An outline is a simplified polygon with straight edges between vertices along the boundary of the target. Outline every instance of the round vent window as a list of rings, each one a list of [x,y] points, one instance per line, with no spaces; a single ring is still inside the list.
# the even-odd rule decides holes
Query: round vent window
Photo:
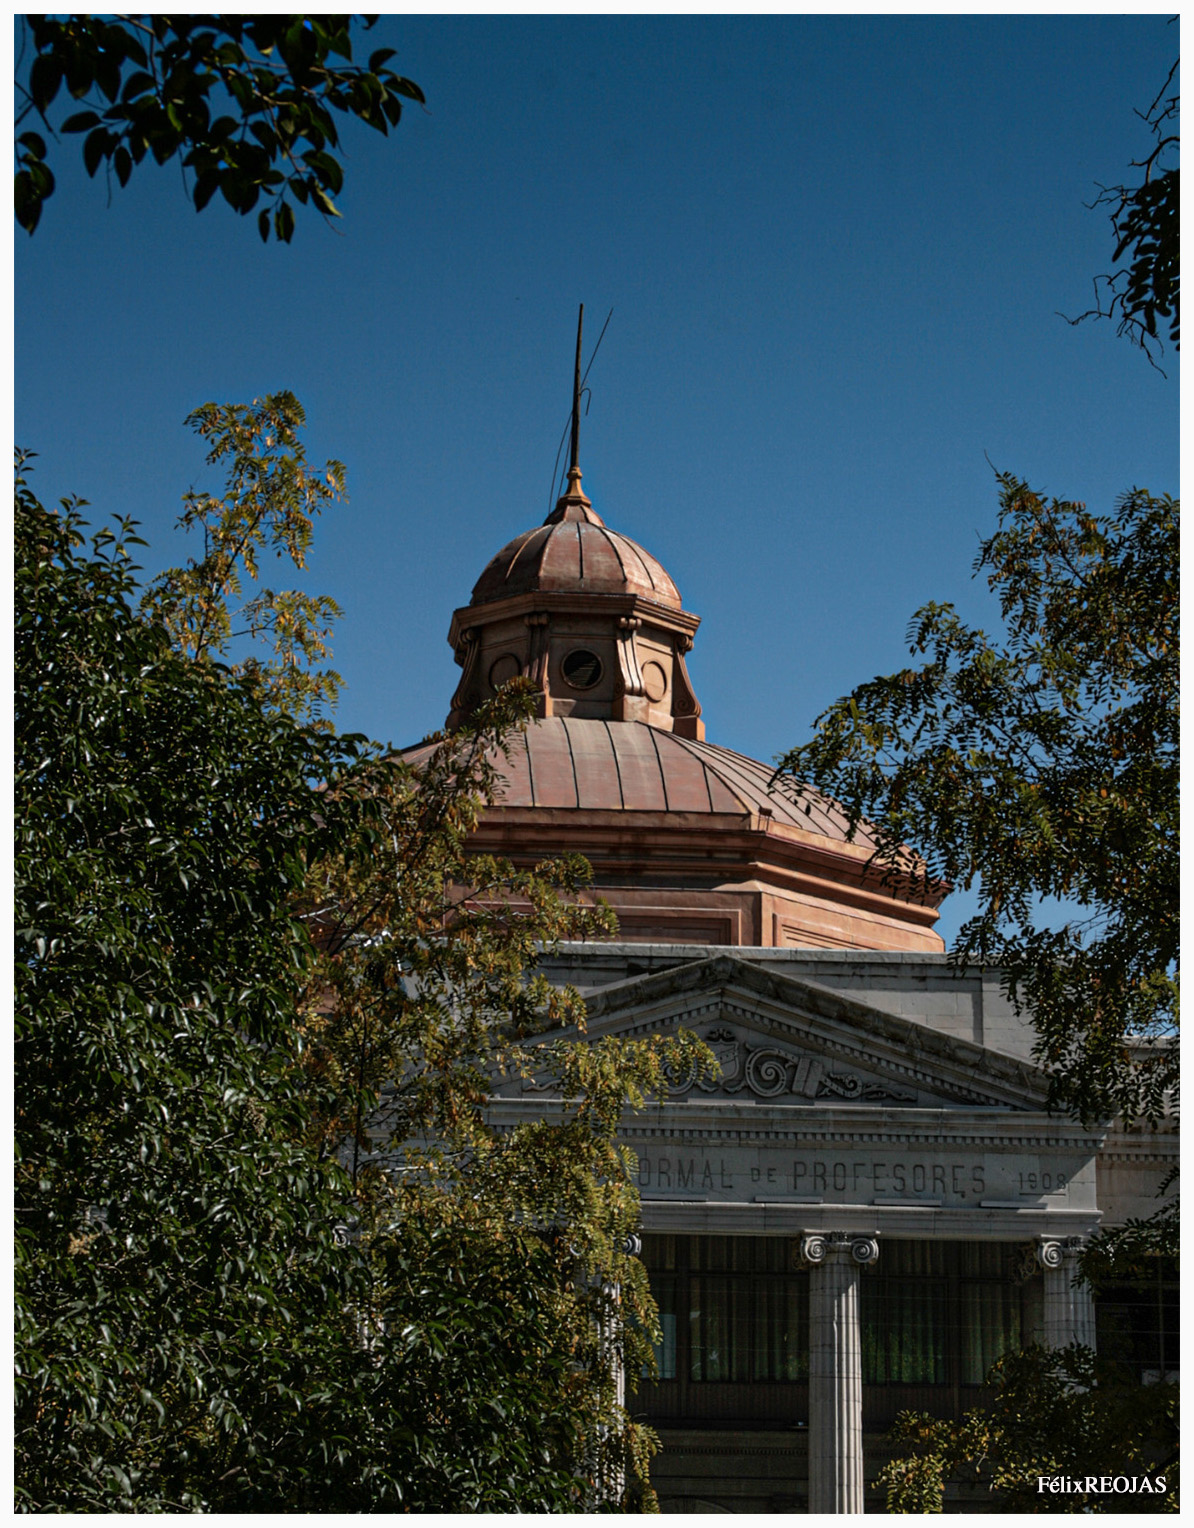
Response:
[[[667,692],[667,677],[661,665],[653,661],[648,661],[643,665],[642,670],[644,689],[647,696],[651,701],[657,703],[663,700]]]
[[[490,668],[489,675],[490,684],[495,691],[521,673],[521,665],[518,658],[511,654],[504,654],[496,659]]]
[[[599,657],[588,649],[575,649],[566,655],[562,664],[562,672],[567,683],[574,689],[589,689],[599,682],[603,673],[603,666]]]

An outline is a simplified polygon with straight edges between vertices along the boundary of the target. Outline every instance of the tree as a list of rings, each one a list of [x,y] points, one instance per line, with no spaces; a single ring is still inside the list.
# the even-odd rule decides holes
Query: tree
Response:
[[[286,391],[243,405],[207,403],[185,420],[209,446],[208,465],[227,464],[227,477],[223,496],[188,491],[178,529],[203,533],[203,556],[162,572],[147,588],[141,599],[142,612],[165,627],[181,654],[198,659],[225,658],[234,642],[247,654],[232,670],[251,682],[265,707],[319,721],[325,709],[334,708],[342,680],[337,672],[313,667],[330,657],[331,622],[342,612],[330,597],[266,588],[246,599],[244,582],[259,583],[262,559],[269,553],[304,569],[317,515],[346,497],[343,464],[330,459],[319,472],[308,468],[300,433],[306,418],[301,403]]]
[[[971,1410],[958,1421],[939,1420],[923,1414],[901,1413],[891,1435],[898,1454],[880,1473],[876,1485],[885,1488],[889,1513],[942,1512],[947,1481],[957,1479],[985,1487],[996,1496],[1001,1512],[1176,1512],[1178,1508],[1177,1458],[1178,1396],[1176,1385],[1140,1386],[1115,1365],[1096,1359],[1091,1350],[1075,1346],[1053,1352],[1035,1346],[1001,1359],[992,1373],[993,1404],[990,1410]],[[1123,1475],[1137,1483],[1131,1494],[1115,1494],[1115,1478]]]
[[[1176,1109],[1178,1085],[1178,503],[1137,489],[1121,497],[1112,516],[1094,517],[1083,504],[1045,498],[1009,474],[1000,474],[1001,525],[981,546],[974,566],[998,596],[1006,632],[994,639],[961,623],[952,605],[931,603],[915,614],[908,630],[911,652],[930,661],[860,686],[818,717],[814,739],[784,756],[778,772],[798,794],[810,784],[844,802],[852,834],[865,817],[878,838],[875,858],[889,877],[909,887],[909,841],[923,847],[928,878],[977,889],[978,911],[961,929],[950,959],[1001,966],[1004,989],[1036,1028],[1035,1054],[1051,1075],[1051,1103],[1085,1119],[1155,1120]],[[941,1511],[947,1478],[985,1478],[1004,1510],[1104,1511],[1097,1490],[1043,1498],[1033,1492],[1037,1478],[1123,1467],[1168,1469],[1170,1490],[1132,1500],[1133,1510],[1176,1510],[1176,1385],[1147,1388],[1082,1348],[1007,1355],[988,1378],[989,1406],[952,1421],[903,1412],[892,1431],[895,1455],[880,1477],[890,1511]],[[1145,116],[1156,139],[1139,185],[1105,188],[1097,203],[1111,206],[1116,262],[1129,255],[1128,270],[1096,280],[1096,309],[1080,317],[1109,317],[1154,360],[1159,320],[1168,320],[1174,349],[1180,347],[1179,187],[1175,65]],[[1174,1172],[1159,1185],[1160,1209],[1097,1236],[1082,1256],[1082,1279],[1093,1285],[1150,1284],[1179,1247]]]
[[[1161,348],[1157,323],[1166,324],[1174,350],[1180,350],[1180,168],[1175,161],[1180,145],[1177,123],[1181,99],[1173,86],[1179,63],[1175,60],[1165,81],[1146,112],[1140,114],[1154,135],[1151,153],[1131,166],[1143,172],[1138,184],[1102,187],[1094,205],[1109,207],[1115,242],[1113,264],[1128,256],[1129,264],[1114,275],[1095,278],[1096,307],[1072,321],[1078,323],[1091,316],[1116,319],[1118,332],[1143,349],[1155,365],[1155,352]]]
[[[1178,958],[1178,503],[1137,490],[1122,497],[1113,516],[1094,516],[1082,504],[1045,499],[1009,475],[1000,475],[1000,529],[981,546],[975,566],[998,596],[1006,632],[997,639],[963,624],[951,605],[926,605],[908,629],[912,652],[928,661],[860,686],[821,715],[814,739],[782,760],[790,790],[806,779],[844,803],[853,830],[867,819],[878,842],[876,857],[890,877],[906,877],[907,841],[923,846],[929,878],[977,890],[978,910],[960,931],[950,959],[1000,967],[1005,990],[1036,1027],[1036,1057],[1050,1071],[1052,1104],[1088,1119],[1158,1117],[1176,1106]],[[1005,1510],[1105,1510],[1096,1492],[1034,1498],[1037,1475],[1169,1471],[1169,1493],[1133,1502],[1133,1509],[1176,1509],[1176,1386],[1143,1389],[1129,1374],[1079,1351],[1007,1357],[991,1376],[990,1405],[951,1422],[905,1412],[892,1432],[895,1456],[881,1477],[891,1511],[940,1511],[947,1478],[985,1479]],[[1095,1238],[1082,1261],[1087,1280],[1153,1279],[1161,1257],[1177,1257],[1177,1208],[1172,1199],[1151,1216]]]
[[[631,1422],[621,1402],[621,1376],[650,1364],[657,1321],[644,1270],[631,1250],[640,1215],[633,1154],[616,1140],[623,1111],[666,1091],[665,1067],[708,1060],[695,1038],[585,1041],[582,1000],[573,989],[556,989],[533,969],[539,947],[613,931],[609,910],[580,901],[590,868],[576,857],[520,871],[498,858],[470,854],[468,838],[482,808],[496,797],[504,742],[532,714],[533,690],[526,684],[510,686],[459,734],[438,739],[376,784],[380,832],[370,854],[332,854],[311,867],[301,907],[321,951],[301,1006],[306,1064],[316,1085],[309,1114],[311,1140],[322,1153],[339,1152],[353,1176],[358,1231],[383,1297],[373,1317],[380,1332],[403,1331],[401,1346],[380,1342],[379,1381],[405,1423],[386,1448],[408,1510],[576,1510],[604,1502],[651,1500],[645,1470],[653,1436]],[[543,1095],[543,1117],[506,1129],[487,1105],[502,1080],[530,1083]],[[544,1450],[551,1467],[545,1476],[508,1457],[515,1436]],[[511,1322],[524,1303],[538,1315],[532,1339]],[[481,1458],[461,1448],[468,1436],[488,1440]],[[464,1289],[462,1269],[489,1270]],[[526,1494],[536,1479],[551,1490],[542,1499]],[[511,1429],[516,1410],[527,1417],[524,1429]]]
[[[617,1374],[650,1363],[655,1314],[642,1266],[625,1252],[639,1219],[633,1160],[615,1141],[622,1108],[664,1088],[663,1065],[706,1059],[691,1039],[661,1043],[583,1041],[583,1003],[573,989],[555,990],[534,968],[540,946],[614,931],[609,910],[581,903],[590,869],[579,856],[517,872],[506,860],[472,855],[467,842],[481,810],[498,792],[505,741],[533,714],[531,687],[516,683],[456,736],[433,739],[413,766],[397,758],[371,760],[364,777],[375,831],[311,859],[296,910],[310,928],[318,954],[297,1003],[309,1079],[305,1139],[324,1157],[340,1155],[350,1168],[361,1242],[385,1270],[393,1266],[393,1227],[421,1227],[427,1249],[470,1241],[469,1259],[503,1265],[511,1247],[544,1236],[556,1250],[556,1286],[535,1296],[552,1315],[549,1373],[565,1345],[569,1394],[533,1391],[585,1445],[565,1476],[574,1503],[577,1472],[594,1469],[641,1492],[650,1438],[630,1424],[618,1401]],[[237,668],[265,707],[310,714],[335,695],[336,675],[310,671],[328,656],[332,601],[267,589],[245,601],[243,582],[257,578],[267,550],[304,566],[315,514],[343,496],[343,467],[335,462],[311,472],[299,437],[304,412],[292,395],[280,394],[245,405],[205,405],[188,420],[211,446],[207,461],[229,466],[224,495],[188,493],[179,527],[203,535],[204,556],[159,575],[142,599],[142,609],[167,627],[178,650],[201,663],[224,657],[237,634],[259,645]],[[554,1117],[504,1135],[494,1129],[484,1112],[496,1074],[532,1076],[561,1096]],[[424,1509],[505,1510],[521,1498],[500,1495],[495,1477],[483,1499],[442,1495],[461,1486],[427,1474],[430,1440],[424,1433],[395,1482],[409,1500],[415,1479],[424,1480]],[[445,1460],[458,1456],[463,1400],[477,1388],[460,1377],[446,1388],[459,1402],[445,1411]],[[466,1353],[476,1337],[475,1318],[455,1332]]]
[[[405,101],[425,102],[419,86],[388,68],[395,49],[377,49],[363,66],[352,63],[352,28],[361,19],[367,30],[376,18],[347,15],[75,16],[22,16],[17,72],[17,128],[35,116],[48,135],[83,134],[83,163],[92,177],[103,164],[123,187],[148,153],[159,165],[177,156],[190,176],[188,191],[198,211],[218,193],[242,216],[263,204],[256,221],[262,239],[291,240],[295,224],[293,199],[330,219],[340,215],[333,201],[343,182],[337,114],[356,118],[384,134],[399,123]],[[17,135],[16,214],[19,225],[32,234],[55,187],[44,136],[30,128]],[[69,99],[83,107],[59,122],[55,110],[64,86]]]
[[[363,1272],[334,1245],[352,1187],[335,1165],[302,1147],[293,993],[310,941],[287,907],[311,851],[352,824],[354,804],[317,788],[354,764],[360,748],[263,712],[247,685],[214,666],[200,667],[174,654],[164,629],[137,618],[130,538],[99,534],[86,554],[77,503],[55,514],[39,504],[20,475],[17,484],[16,924],[16,1227],[18,1504],[27,1511],[204,1510],[236,1496],[238,1483],[265,1470],[284,1499],[337,1447],[336,1417],[318,1404],[341,1360],[352,1385],[354,1343],[344,1312],[363,1285]]]
[[[642,1267],[629,1252],[638,1214],[632,1159],[615,1140],[622,1109],[663,1088],[663,1066],[686,1063],[696,1042],[586,1044],[578,994],[553,990],[530,969],[540,942],[610,927],[609,913],[581,902],[583,862],[520,871],[467,855],[467,834],[494,788],[502,741],[530,710],[517,688],[498,698],[473,732],[433,741],[418,766],[296,720],[269,675],[288,631],[262,622],[273,653],[232,671],[218,661],[237,585],[217,549],[237,544],[240,571],[293,522],[297,446],[261,423],[280,409],[271,401],[206,414],[236,439],[233,481],[253,481],[252,494],[187,500],[209,534],[201,566],[222,576],[156,584],[137,607],[131,530],[97,536],[85,557],[78,504],[47,512],[18,477],[18,1354],[18,1499],[24,1510],[562,1510],[645,1501],[649,1437],[620,1407],[619,1375],[648,1361],[657,1321]],[[544,1118],[504,1134],[488,1119],[486,1101],[501,1074],[555,1084]]]
[[[978,910],[960,931],[952,959],[1001,967],[1008,995],[1036,1026],[1036,1055],[1052,1076],[1052,1103],[1087,1118],[1159,1116],[1176,1081],[1178,918],[1178,504],[1138,490],[1124,496],[1111,516],[1095,516],[1080,504],[1041,497],[1011,475],[1000,475],[1000,529],[982,545],[975,566],[998,596],[1007,634],[998,639],[963,624],[950,604],[929,604],[915,615],[908,631],[912,652],[928,661],[860,686],[821,715],[814,739],[786,755],[780,768],[794,781],[806,778],[844,803],[853,831],[864,818],[876,826],[879,861],[896,874],[902,843],[922,847],[931,877],[977,891]]]

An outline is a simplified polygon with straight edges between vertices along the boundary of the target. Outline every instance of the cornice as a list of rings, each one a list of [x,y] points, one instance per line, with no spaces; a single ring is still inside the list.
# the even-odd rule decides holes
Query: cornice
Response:
[[[708,881],[708,889],[735,890],[724,881],[755,879],[782,892],[811,897],[930,929],[938,917],[938,902],[902,897],[871,864],[867,848],[785,826],[759,814],[553,807],[504,806],[500,802],[485,809],[475,835],[478,845],[495,846],[518,863],[542,857],[537,850],[558,848],[561,831],[567,831],[570,850],[585,855],[593,865],[597,890],[624,885],[637,891],[650,881],[673,876]]]
[[[886,1146],[965,1146],[984,1149],[1077,1151],[1092,1155],[1101,1151],[1107,1131],[1038,1112],[992,1112],[971,1109],[873,1108],[864,1106],[811,1104],[801,1107],[702,1101],[655,1104],[642,1111],[627,1111],[622,1118],[619,1134],[630,1141],[664,1139],[744,1145],[782,1145],[789,1148],[817,1143]],[[494,1098],[489,1105],[496,1125],[509,1128],[523,1118],[547,1118],[567,1112],[562,1101],[539,1094],[524,1098]]]
[[[656,626],[692,637],[700,624],[700,617],[638,593],[607,593],[570,590],[536,590],[502,599],[458,608],[453,613],[447,640],[454,648],[459,645],[462,633],[470,627],[480,627],[538,612],[568,615],[619,615],[635,617]]]

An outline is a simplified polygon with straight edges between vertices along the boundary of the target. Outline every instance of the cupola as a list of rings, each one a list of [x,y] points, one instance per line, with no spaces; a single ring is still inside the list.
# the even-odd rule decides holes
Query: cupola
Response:
[[[678,589],[662,565],[634,541],[607,527],[583,490],[578,457],[581,333],[578,325],[570,462],[566,489],[544,523],[510,540],[487,565],[474,587],[469,605],[454,611],[448,639],[463,670],[446,724],[454,730],[503,684],[518,675],[529,677],[538,692],[537,715],[643,722],[694,740],[704,739],[704,727],[685,663],[700,619],[684,611]]]

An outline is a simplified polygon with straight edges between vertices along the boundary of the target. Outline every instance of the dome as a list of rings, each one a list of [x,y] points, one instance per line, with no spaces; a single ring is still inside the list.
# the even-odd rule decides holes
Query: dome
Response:
[[[472,607],[527,593],[560,592],[636,595],[679,610],[682,599],[672,579],[656,559],[627,537],[607,528],[584,495],[577,491],[562,499],[543,525],[527,531],[507,543],[486,566],[472,591]]]
[[[555,717],[540,719],[512,739],[507,757],[498,764],[505,781],[497,804],[510,808],[640,811],[770,817],[773,823],[845,843],[847,830],[846,816],[831,802],[813,793],[798,803],[770,789],[773,768],[729,749],[640,723]],[[874,847],[861,829],[854,842]]]
[[[581,488],[581,471],[575,464],[569,469],[567,489],[543,524],[509,541],[485,567],[472,590],[470,603],[454,611],[448,638],[463,672],[445,725],[454,731],[506,682],[519,675],[529,678],[538,694],[537,715],[643,722],[700,739],[705,734],[700,709],[684,664],[700,619],[683,609],[679,590],[658,561],[628,537],[608,529]]]
[[[500,780],[494,803],[483,813],[473,841],[474,852],[497,854],[522,867],[572,852],[585,856],[594,870],[593,892],[610,903],[619,919],[619,939],[641,942],[940,952],[945,946],[933,926],[945,887],[928,882],[913,855],[896,883],[871,864],[876,841],[862,824],[851,841],[845,815],[835,803],[810,790],[798,800],[771,788],[772,767],[734,751],[654,725],[626,720],[550,715],[537,718],[510,738],[506,755],[493,754]],[[419,769],[433,744],[404,751],[405,760]]]

